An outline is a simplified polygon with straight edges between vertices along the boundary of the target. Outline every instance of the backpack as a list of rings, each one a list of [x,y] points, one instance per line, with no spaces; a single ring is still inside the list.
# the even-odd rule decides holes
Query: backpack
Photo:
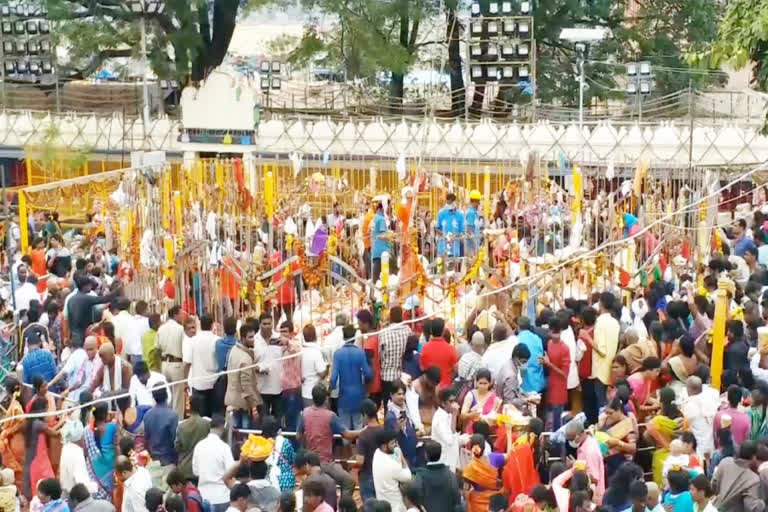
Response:
[[[187,499],[190,499],[199,505],[201,512],[213,512],[214,510],[212,505],[209,501],[205,499],[200,495],[199,490],[194,492],[189,492],[187,495]]]

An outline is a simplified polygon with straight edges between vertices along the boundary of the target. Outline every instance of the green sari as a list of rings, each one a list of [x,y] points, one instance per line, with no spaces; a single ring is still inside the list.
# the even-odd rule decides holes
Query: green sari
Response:
[[[750,421],[750,440],[756,441],[764,437],[768,434],[768,415],[765,408],[757,407],[752,406],[748,413]]]

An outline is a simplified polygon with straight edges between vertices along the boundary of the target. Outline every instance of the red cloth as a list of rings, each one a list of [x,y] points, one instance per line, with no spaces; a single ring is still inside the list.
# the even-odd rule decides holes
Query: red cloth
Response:
[[[284,283],[279,286],[276,293],[276,301],[278,305],[292,304],[296,302],[296,296],[293,275],[286,277],[285,278],[283,272],[278,272],[273,277],[273,282],[277,283],[284,279],[285,279]],[[274,252],[272,259],[273,268],[281,264],[283,260],[281,254],[278,252]],[[299,268],[298,262],[294,262],[290,266],[292,272],[297,271]]]
[[[584,342],[586,349],[581,359],[578,364],[578,373],[580,379],[586,379],[591,377],[592,371],[592,348],[588,343]],[[579,339],[583,339],[587,337],[593,338],[594,326],[590,327],[583,327],[579,332]]]
[[[534,463],[533,450],[531,445],[527,443],[521,443],[513,448],[512,452],[509,456],[502,472],[502,480],[504,489],[508,491],[511,501],[520,494],[529,494],[535,486],[540,484],[540,479]]]
[[[565,376],[560,375],[550,369],[548,373],[547,384],[547,403],[550,405],[564,405],[568,403],[567,384],[567,379],[570,363],[570,353],[566,344],[561,341],[550,340],[547,347],[547,355],[551,364],[563,371]]]
[[[30,470],[30,483],[33,497],[37,492],[37,485],[40,480],[50,478],[54,478],[55,476],[48,452],[47,443],[47,438],[45,433],[41,431],[38,435],[37,451],[35,456],[31,463]]]
[[[331,429],[331,424],[333,419],[334,413],[327,408],[311,406],[304,409],[302,413],[303,436],[306,444],[307,449],[317,454],[323,464],[332,464],[334,460],[333,453],[333,433]]]
[[[451,385],[453,378],[453,369],[458,361],[458,356],[454,347],[448,344],[446,340],[440,337],[430,339],[422,349],[420,357],[420,367],[423,371],[432,366],[436,366],[440,368],[441,374],[440,389],[444,388]]]
[[[203,499],[197,488],[191,483],[187,483],[182,493],[186,506],[186,512],[202,512],[202,508],[201,506]]]
[[[381,392],[382,388],[381,379],[381,370],[379,346],[379,339],[377,335],[375,335],[367,338],[364,343],[364,349],[373,370],[373,377],[368,385],[368,392],[371,394],[375,394]]]

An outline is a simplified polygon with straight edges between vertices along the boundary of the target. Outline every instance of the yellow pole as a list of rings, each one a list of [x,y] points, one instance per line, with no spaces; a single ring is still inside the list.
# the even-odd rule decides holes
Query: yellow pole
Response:
[[[28,222],[27,199],[26,192],[23,190],[19,190],[18,200],[19,214],[19,225],[21,237],[21,250],[22,254],[26,254],[27,252],[29,242],[28,235]]]
[[[484,170],[484,215],[485,219],[490,219],[490,207],[491,209],[490,200],[490,170],[487,165]]]
[[[26,170],[27,174],[27,185],[30,186],[35,185],[32,181],[32,168],[33,166],[31,158],[28,156],[26,156],[25,161]]]
[[[728,303],[727,292],[721,288],[716,291],[714,320],[713,325],[711,372],[712,385],[714,389],[720,389],[723,366],[723,359],[725,339],[726,322],[728,311]]]

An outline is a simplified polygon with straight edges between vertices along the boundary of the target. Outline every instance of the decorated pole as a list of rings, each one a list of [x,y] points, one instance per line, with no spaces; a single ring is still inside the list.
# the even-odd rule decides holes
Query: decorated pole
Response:
[[[484,170],[484,188],[483,192],[484,198],[484,216],[487,223],[490,218],[490,211],[491,207],[490,198],[491,195],[490,190],[490,170],[487,165]]]
[[[728,313],[728,298],[726,290],[721,287],[716,291],[715,306],[715,311],[713,325],[711,372],[712,385],[714,389],[720,389],[723,366],[723,362],[726,324]]]

